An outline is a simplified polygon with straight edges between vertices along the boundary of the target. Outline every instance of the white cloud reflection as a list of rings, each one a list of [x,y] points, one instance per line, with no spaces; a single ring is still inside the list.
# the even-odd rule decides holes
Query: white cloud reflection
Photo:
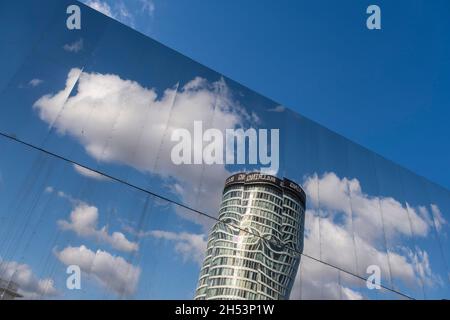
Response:
[[[175,128],[185,128],[192,132],[194,121],[203,120],[205,127],[216,128],[223,131],[255,120],[241,105],[233,100],[226,83],[222,80],[210,82],[202,78],[196,78],[181,87],[167,88],[161,95],[151,88],[145,88],[135,81],[125,80],[114,74],[89,73],[73,68],[68,74],[65,88],[54,94],[45,95],[35,102],[34,106],[42,120],[55,126],[59,134],[73,137],[83,146],[88,154],[98,161],[112,163],[124,164],[145,173],[156,174],[188,205],[216,216],[224,181],[231,173],[222,165],[179,167],[170,162],[171,143],[168,139]],[[317,210],[306,210],[305,253],[322,259],[351,273],[364,275],[368,265],[378,265],[381,269],[385,279],[398,279],[407,286],[417,287],[423,284],[430,286],[440,283],[439,277],[434,275],[428,251],[408,241],[413,238],[422,239],[427,237],[435,224],[438,232],[446,222],[436,204],[413,207],[392,197],[366,194],[357,178],[338,177],[333,171],[319,176],[315,174],[305,178],[304,185],[310,207]],[[295,284],[302,283],[314,297],[314,290],[320,287],[320,295],[324,298],[324,287],[331,297],[358,299],[364,297],[345,276],[338,284],[335,277],[327,274],[337,270],[320,268],[320,272],[314,269],[321,264],[315,263],[305,267],[305,276]],[[151,236],[174,243],[174,250],[185,259],[189,253],[194,261],[201,261],[204,240],[192,242],[187,236],[166,231],[155,231]],[[200,217],[186,214],[192,220],[198,222]],[[75,83],[77,87],[67,99]],[[210,220],[203,225],[212,225]],[[281,111],[280,107],[272,111]]]

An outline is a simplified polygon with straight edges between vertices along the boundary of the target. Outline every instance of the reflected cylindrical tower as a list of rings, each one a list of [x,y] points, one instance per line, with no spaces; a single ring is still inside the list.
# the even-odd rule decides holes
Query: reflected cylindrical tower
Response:
[[[238,299],[259,300],[274,299],[279,300],[288,299],[294,282],[303,248],[304,218],[306,195],[299,185],[287,179],[282,180],[276,177],[259,173],[240,173],[227,178],[225,185],[219,215],[219,221],[213,227],[208,239],[207,250],[203,265],[200,274],[195,299]]]

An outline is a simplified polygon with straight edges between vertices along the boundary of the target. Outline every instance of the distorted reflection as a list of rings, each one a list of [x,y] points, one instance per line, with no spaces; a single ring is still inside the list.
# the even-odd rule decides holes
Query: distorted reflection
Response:
[[[227,129],[280,129],[280,169],[272,174],[290,179],[303,186],[306,194],[305,228],[302,246],[277,248],[294,258],[302,254],[290,299],[361,299],[450,298],[449,247],[450,193],[329,131],[315,123],[205,67],[92,11],[86,11],[85,25],[99,30],[98,34],[82,30],[71,33],[57,27],[62,19],[54,13],[67,5],[68,1],[54,1],[46,12],[35,5],[22,10],[9,1],[14,20],[0,10],[0,21],[24,23],[16,27],[0,28],[0,34],[7,44],[0,47],[0,101],[0,299],[109,299],[126,298],[149,299],[194,299],[210,232],[217,221],[226,178],[237,172],[259,171],[263,164],[212,164],[176,165],[171,159],[173,131],[182,127],[194,136],[194,122],[202,121],[204,130],[213,128],[225,135]],[[382,289],[372,290],[366,287],[367,268],[374,265],[380,267]],[[67,268],[73,265],[81,269],[82,289],[67,289]],[[35,10],[45,17],[45,21],[36,20],[34,29],[25,23]],[[192,142],[190,154],[203,149],[205,141]],[[260,236],[247,231],[253,240]]]

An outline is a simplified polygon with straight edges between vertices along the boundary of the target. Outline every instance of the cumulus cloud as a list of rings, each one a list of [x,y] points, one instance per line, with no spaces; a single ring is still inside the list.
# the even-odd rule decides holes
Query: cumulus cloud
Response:
[[[138,283],[141,271],[140,267],[130,264],[123,258],[119,256],[115,256],[105,251],[99,250],[95,253],[85,246],[75,247],[69,246],[59,252],[54,252],[58,259],[65,265],[75,265],[79,266],[82,272],[94,277],[102,286],[114,292],[120,296],[130,296],[134,294]]]
[[[63,47],[64,50],[69,52],[76,53],[82,50],[83,48],[83,44],[84,42],[82,38],[80,38],[80,39],[74,42],[69,44],[65,44]]]
[[[197,77],[182,87],[167,88],[160,96],[154,89],[144,87],[135,81],[125,80],[114,74],[87,73],[73,68],[68,74],[65,88],[55,94],[45,95],[35,102],[34,107],[43,121],[53,125],[61,135],[68,135],[77,139],[84,147],[87,153],[98,161],[128,165],[147,173],[157,174],[169,184],[177,183],[182,191],[179,195],[184,203],[215,216],[220,202],[222,183],[230,174],[223,165],[175,165],[171,160],[171,150],[175,143],[170,140],[174,129],[184,128],[193,134],[194,121],[203,121],[203,129],[215,128],[224,133],[226,129],[241,127],[259,120],[252,114],[248,114],[243,107],[234,101],[224,80],[219,80],[212,83],[202,78]],[[68,97],[76,81],[78,85],[70,97]],[[54,121],[61,112],[58,121]]]
[[[302,257],[300,267],[291,292],[290,299],[293,300],[361,300],[366,298],[358,290],[357,285],[359,284],[354,279],[348,278],[346,281],[341,278],[339,282],[338,271],[335,269],[310,259],[306,257]],[[351,286],[355,287],[357,288],[351,288]]]
[[[335,173],[325,173],[320,177],[316,175],[306,178],[304,185],[308,200],[313,210],[305,210],[305,254],[321,259],[348,272],[366,276],[366,268],[371,265],[379,266],[384,279],[395,278],[409,287],[419,287],[423,284],[431,286],[441,283],[440,277],[432,273],[428,253],[417,246],[407,247],[403,243],[413,237],[426,237],[433,225],[433,221],[425,207],[413,208],[391,197],[376,197],[364,193],[358,179],[339,178]],[[341,282],[337,283],[336,270],[302,256],[302,271],[298,272],[293,292],[300,292],[300,285],[308,289],[312,297],[325,294],[330,298],[360,298],[360,294],[351,287],[356,284],[356,278],[351,277],[341,278]],[[431,210],[435,216],[438,208],[431,204]],[[387,252],[385,240],[390,244]],[[389,282],[383,285],[390,286]]]
[[[203,262],[204,255],[206,251],[207,245],[207,240],[205,234],[193,234],[185,232],[178,233],[159,230],[153,230],[145,234],[146,236],[150,236],[154,238],[169,241],[174,243],[174,248],[177,253],[181,255],[181,256],[185,262],[189,261],[193,261],[201,266]]]
[[[120,1],[116,3],[116,19],[132,27],[135,27],[135,18],[134,16],[129,10],[125,3],[121,1]]]
[[[230,173],[223,165],[176,166],[170,160],[170,154],[173,143],[170,138],[175,129],[184,128],[192,133],[194,121],[203,121],[204,130],[215,127],[224,133],[226,129],[246,126],[259,121],[255,115],[247,113],[244,108],[234,101],[225,82],[221,80],[212,83],[202,78],[196,78],[181,87],[168,88],[159,94],[154,89],[144,87],[134,81],[123,79],[113,74],[88,73],[73,68],[68,74],[65,88],[54,94],[45,95],[35,102],[34,107],[42,120],[54,126],[59,134],[75,138],[85,149],[88,154],[99,162],[122,164],[130,166],[142,172],[158,175],[184,203],[215,216],[219,205],[223,182]],[[419,248],[413,248],[410,253],[402,249],[402,241],[415,237],[425,238],[432,228],[433,217],[438,229],[446,222],[436,207],[431,206],[431,212],[425,207],[412,207],[391,197],[373,196],[365,193],[357,179],[339,178],[335,173],[326,173],[321,176],[313,175],[305,179],[304,186],[311,207],[318,210],[306,212],[305,252],[312,252],[314,257],[320,253],[326,260],[350,272],[365,274],[367,265],[378,264],[384,273],[400,279],[406,283],[414,285],[420,277],[425,277],[424,283],[437,282],[433,277],[427,254]],[[152,236],[177,243],[179,252],[189,252],[195,245],[176,234],[160,232]],[[350,285],[344,286],[338,292],[352,298],[359,298]],[[184,215],[197,222],[199,217],[183,211]],[[386,242],[391,244],[389,254],[386,253]],[[209,227],[212,223],[210,219],[204,224]],[[69,96],[76,82],[77,86]]]
[[[107,177],[103,175],[91,170],[81,166],[74,164],[73,167],[76,172],[83,176],[97,180],[104,181],[108,181],[111,180]]]
[[[123,223],[123,230],[141,239],[146,238],[160,239],[158,240],[173,242],[175,252],[180,255],[184,262],[192,261],[200,265],[202,265],[207,246],[207,236],[204,234],[197,234],[185,232],[173,232],[162,230],[150,230],[146,231],[142,230],[137,230],[130,226],[129,223]]]
[[[0,272],[1,280],[17,284],[18,288],[18,293],[22,295],[26,299],[38,299],[51,297],[57,295],[57,290],[55,289],[53,280],[49,278],[39,279],[33,272],[30,266],[26,264],[22,264],[14,261],[5,261],[0,258]]]
[[[58,223],[59,227],[64,230],[70,230],[74,232],[79,236],[84,237],[93,238],[98,241],[106,243],[118,250],[126,252],[130,252],[137,251],[139,247],[137,243],[128,240],[123,233],[119,232],[108,233],[107,227],[102,227],[101,229],[97,229],[98,219],[98,210],[95,206],[90,206],[84,203],[79,203],[73,210],[70,215],[69,221],[63,220],[59,220]]]
[[[311,226],[320,224],[320,240],[318,241],[318,236],[310,233],[305,237],[305,249],[307,248],[308,253],[314,253],[315,257],[320,251],[322,254],[322,259],[347,271],[364,275],[368,266],[372,265],[376,265],[381,268],[382,274],[391,276],[413,286],[418,284],[420,280],[420,276],[417,272],[417,268],[420,262],[420,258],[412,259],[411,253],[398,252],[390,251],[389,254],[384,250],[378,248],[376,243],[367,242],[356,233],[351,234],[351,231],[342,226],[340,226],[329,219],[316,217],[309,209],[306,213],[306,226],[311,232]],[[354,269],[358,266],[358,270]],[[358,264],[356,267],[356,260]]]
[[[382,216],[384,223],[384,231],[386,236],[393,240],[401,236],[405,236],[410,237],[412,232],[411,227],[412,223],[416,232],[416,236],[425,236],[429,233],[430,226],[425,217],[421,214],[420,210],[415,209],[401,203],[392,197],[381,197],[371,196],[364,193],[358,180],[356,179],[339,178],[335,173],[326,173],[320,178],[316,175],[308,178],[304,184],[305,190],[308,195],[308,199],[314,207],[324,211],[333,218],[337,215],[344,214],[344,219],[347,224],[353,223],[358,225],[358,231],[361,237],[368,241],[372,241],[383,236],[383,232],[380,232],[381,226],[380,221]],[[316,191],[318,187],[321,195]]]

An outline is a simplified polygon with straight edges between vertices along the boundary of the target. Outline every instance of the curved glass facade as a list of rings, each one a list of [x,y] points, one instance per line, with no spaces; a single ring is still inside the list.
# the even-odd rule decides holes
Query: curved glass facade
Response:
[[[303,247],[304,217],[305,209],[305,194],[301,187],[287,179],[281,180],[273,176],[256,173],[241,173],[229,177],[226,182],[219,214],[219,221],[214,226],[209,236],[205,260],[200,273],[200,277],[195,299],[242,299],[261,300],[272,299],[281,300],[288,299],[296,276]]]
[[[58,0],[0,1],[0,221],[0,289],[19,299],[216,299],[450,299],[450,191],[427,180],[228,78],[160,44],[81,4],[82,27],[79,31],[66,29],[67,8],[74,1]],[[301,186],[304,192],[285,189],[290,182],[283,180],[283,188],[270,182],[244,183],[226,180],[238,172],[263,172],[270,176],[285,177]],[[243,130],[247,150],[258,150],[227,162],[227,130]],[[434,79],[423,77],[423,88],[433,88]],[[231,155],[239,154],[238,147],[229,149]],[[258,137],[258,143],[250,143],[251,136]],[[174,154],[186,162],[174,161]],[[269,159],[274,166],[268,171]]]

